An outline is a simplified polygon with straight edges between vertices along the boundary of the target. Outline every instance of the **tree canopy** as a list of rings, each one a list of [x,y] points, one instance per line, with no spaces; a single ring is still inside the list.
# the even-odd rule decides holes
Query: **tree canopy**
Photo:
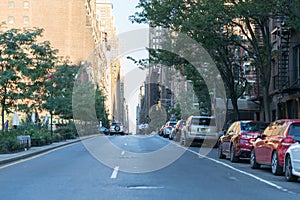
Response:
[[[49,73],[54,66],[57,58],[56,57],[57,50],[53,49],[48,41],[39,42],[42,35],[43,30],[38,28],[26,29],[22,30],[18,29],[11,29],[0,32],[0,99],[2,111],[1,113],[2,119],[2,127],[4,127],[4,120],[5,112],[9,113],[16,109],[29,111],[28,110],[34,107],[40,107],[42,104],[45,86],[45,75]]]
[[[294,6],[290,1],[274,0],[270,1],[250,0],[241,1],[229,0],[215,0],[217,1],[205,0],[198,1],[192,0],[167,0],[163,1],[157,0],[140,0],[137,7],[140,10],[130,17],[131,22],[142,23],[147,23],[154,27],[159,26],[164,28],[168,28],[186,35],[190,37],[202,45],[210,54],[213,58],[220,72],[225,85],[226,85],[228,95],[231,99],[236,113],[236,119],[239,118],[237,103],[237,99],[244,93],[248,86],[247,80],[242,73],[242,65],[245,60],[251,61],[259,77],[259,82],[262,89],[263,102],[266,120],[270,120],[269,95],[268,91],[270,83],[271,71],[271,60],[273,55],[271,39],[271,31],[269,25],[271,19],[276,20],[280,17],[285,24],[296,25],[295,21],[300,20],[296,16]]]

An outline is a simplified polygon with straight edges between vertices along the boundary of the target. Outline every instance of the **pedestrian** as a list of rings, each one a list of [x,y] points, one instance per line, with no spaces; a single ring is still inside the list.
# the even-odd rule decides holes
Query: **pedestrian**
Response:
[[[7,119],[5,123],[4,122],[5,131],[8,131],[9,121]]]

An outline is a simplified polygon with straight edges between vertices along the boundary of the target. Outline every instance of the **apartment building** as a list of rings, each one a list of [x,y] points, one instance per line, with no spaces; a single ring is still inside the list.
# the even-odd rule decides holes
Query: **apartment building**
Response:
[[[19,0],[2,0],[0,3],[0,24],[6,28],[25,28],[38,27],[44,29],[43,40],[49,40],[53,48],[58,49],[58,55],[67,59],[73,63],[87,67],[89,78],[102,88],[107,99],[106,104],[107,109],[111,117],[114,116],[112,106],[117,103],[112,101],[120,101],[121,97],[115,98],[115,93],[119,93],[116,86],[119,82],[120,67],[119,62],[109,58],[115,57],[113,53],[117,47],[117,43],[115,38],[116,32],[114,25],[114,19],[112,15],[112,4],[110,0]]]
[[[286,23],[286,18],[282,16],[279,16],[275,18],[270,20],[270,30],[272,30],[271,40],[273,45],[273,51],[278,52],[272,59],[272,76],[270,88],[270,97],[272,101],[271,104],[272,120],[283,118],[300,118],[300,38],[298,33],[294,30],[288,27]]]

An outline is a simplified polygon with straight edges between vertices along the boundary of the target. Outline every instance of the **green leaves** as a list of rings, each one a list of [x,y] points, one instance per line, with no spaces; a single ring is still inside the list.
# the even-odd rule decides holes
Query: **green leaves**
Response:
[[[37,108],[41,106],[42,102],[42,97],[45,93],[44,91],[45,87],[44,80],[44,76],[52,69],[57,60],[56,55],[56,50],[53,50],[49,42],[38,42],[38,37],[41,37],[42,29],[35,28],[35,29],[20,30],[18,29],[10,29],[0,33],[0,89],[0,99],[2,107],[2,123],[4,123],[4,111],[9,112],[17,108],[20,103],[19,110],[27,110],[35,104]],[[27,100],[31,105],[24,106],[23,101]]]

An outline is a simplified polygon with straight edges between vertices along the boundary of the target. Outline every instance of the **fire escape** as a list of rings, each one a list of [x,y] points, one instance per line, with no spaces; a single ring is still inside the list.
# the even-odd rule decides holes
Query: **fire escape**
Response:
[[[290,39],[290,34],[291,36],[290,30],[285,24],[285,20],[281,17],[277,17],[276,22],[277,27],[274,29],[273,34],[275,34],[275,38],[276,36],[274,47],[276,48],[273,50],[277,50],[279,52],[279,56],[277,58],[277,73],[274,77],[274,89],[280,91],[278,92],[283,92],[283,90],[288,89],[290,85],[288,84],[290,83],[289,76],[289,59]]]
[[[279,79],[278,77],[279,88],[280,90],[285,88],[289,86],[289,57],[290,37],[290,30],[283,24],[285,23],[281,23],[279,29],[279,36],[280,50],[281,54],[278,61],[278,69]]]

